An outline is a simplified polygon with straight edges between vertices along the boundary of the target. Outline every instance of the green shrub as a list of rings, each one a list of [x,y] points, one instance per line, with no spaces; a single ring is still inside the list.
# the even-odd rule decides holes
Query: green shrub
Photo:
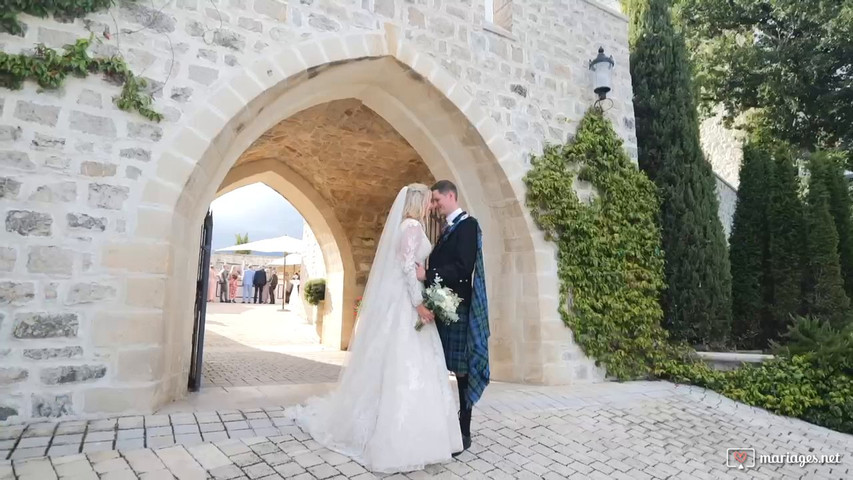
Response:
[[[306,300],[311,305],[315,306],[325,299],[325,290],[326,284],[325,279],[313,279],[306,282],[304,287]]]

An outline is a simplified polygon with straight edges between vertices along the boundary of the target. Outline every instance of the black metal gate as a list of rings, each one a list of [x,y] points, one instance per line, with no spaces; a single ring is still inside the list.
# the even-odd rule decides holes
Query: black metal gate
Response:
[[[210,210],[205,217],[200,236],[199,264],[198,269],[196,295],[194,313],[194,322],[192,342],[192,352],[188,383],[189,391],[198,391],[201,385],[203,365],[203,352],[206,308],[208,296],[208,283],[209,279],[213,221],[212,214]]]
[[[446,222],[445,217],[437,212],[431,211],[427,217],[425,226],[427,235],[432,245],[434,246],[440,237],[442,227]]]

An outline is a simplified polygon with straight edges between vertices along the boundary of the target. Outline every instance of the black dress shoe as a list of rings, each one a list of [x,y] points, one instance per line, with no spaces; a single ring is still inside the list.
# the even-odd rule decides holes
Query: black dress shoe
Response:
[[[452,457],[455,457],[462,453],[469,448],[470,448],[471,444],[471,440],[470,436],[462,435],[463,445],[463,450],[461,451],[452,453]]]

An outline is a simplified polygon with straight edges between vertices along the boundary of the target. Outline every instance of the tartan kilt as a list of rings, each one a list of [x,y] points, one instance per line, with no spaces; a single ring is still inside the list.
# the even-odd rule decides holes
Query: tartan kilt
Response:
[[[469,328],[468,322],[469,316],[469,305],[460,305],[458,311],[459,317],[458,321],[450,324],[446,324],[441,321],[436,321],[436,325],[441,341],[443,347],[447,370],[456,373],[463,374],[467,374],[468,368],[468,356],[467,343]]]

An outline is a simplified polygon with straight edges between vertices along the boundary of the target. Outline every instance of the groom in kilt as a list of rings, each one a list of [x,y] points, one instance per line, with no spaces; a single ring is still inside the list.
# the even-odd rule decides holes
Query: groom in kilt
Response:
[[[447,368],[455,374],[458,386],[460,405],[459,417],[464,449],[468,449],[471,444],[470,425],[473,405],[478,401],[489,382],[488,341],[489,334],[488,313],[482,250],[482,234],[477,220],[458,207],[458,194],[456,186],[448,180],[441,180],[432,186],[432,208],[445,216],[447,222],[428,259],[428,269],[418,268],[418,278],[428,286],[435,284],[438,277],[443,285],[454,291],[462,300],[458,308],[459,321],[449,324],[437,320],[436,325],[442,342]]]

